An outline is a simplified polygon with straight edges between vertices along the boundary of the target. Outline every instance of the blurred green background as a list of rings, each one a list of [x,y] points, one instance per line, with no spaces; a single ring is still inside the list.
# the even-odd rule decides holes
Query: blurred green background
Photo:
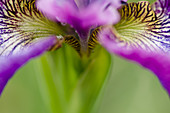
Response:
[[[114,67],[112,71],[112,75],[109,79],[101,101],[99,104],[100,106],[97,113],[170,113],[170,102],[169,98],[167,94],[160,84],[158,80],[154,74],[138,65],[131,62],[125,60],[116,56],[113,56],[114,62]],[[5,89],[1,98],[0,99],[0,113],[48,113],[49,110],[43,100],[40,89],[38,85],[38,79],[35,75],[35,69],[33,65],[35,65],[37,59],[34,59],[26,65],[20,69],[10,81]],[[129,2],[134,2],[139,0],[129,0]],[[155,0],[149,0],[152,2]]]

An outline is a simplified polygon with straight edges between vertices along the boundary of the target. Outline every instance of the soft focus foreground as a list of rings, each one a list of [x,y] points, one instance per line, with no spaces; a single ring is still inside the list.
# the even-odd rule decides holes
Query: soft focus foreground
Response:
[[[97,113],[170,113],[170,107],[169,109],[170,103],[168,97],[166,93],[162,88],[155,76],[148,71],[140,67],[135,64],[129,63],[129,62],[116,57],[114,57],[114,68],[112,71],[112,75],[110,79],[104,94],[104,99],[102,96],[102,103],[98,102],[97,106],[101,106]],[[44,97],[46,90],[40,91],[39,84],[39,78],[35,74],[35,68],[36,70],[35,64],[39,62],[40,58],[32,61],[24,67],[19,71],[17,73],[13,79],[9,83],[6,88],[4,93],[0,101],[0,108],[2,113],[35,113],[48,113],[49,111],[48,104],[43,97]],[[130,1],[128,2],[133,2],[132,0]],[[39,94],[42,93],[43,95]]]

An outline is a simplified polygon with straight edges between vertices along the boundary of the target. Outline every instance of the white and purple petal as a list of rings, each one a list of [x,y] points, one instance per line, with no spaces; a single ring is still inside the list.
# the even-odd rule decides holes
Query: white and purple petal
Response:
[[[0,56],[8,56],[16,52],[33,41],[34,39],[38,38],[47,37],[53,35],[60,35],[64,34],[65,30],[64,32],[63,28],[59,23],[53,22],[45,18],[42,13],[37,10],[35,6],[35,0],[28,0],[28,2],[24,1],[26,0],[21,0],[21,2],[19,2],[16,0],[0,0],[0,47]],[[13,8],[11,8],[7,7],[9,6]],[[31,7],[26,7],[29,6]]]
[[[24,64],[30,59],[35,57],[41,54],[45,51],[51,46],[53,46],[55,38],[50,38],[42,41],[41,39],[44,39],[44,37],[48,37],[52,35],[57,36],[55,35],[62,34],[62,30],[63,28],[58,23],[50,21],[43,16],[43,14],[36,9],[34,0],[22,0],[19,2],[16,0],[0,0],[0,93],[1,93],[4,87],[7,82],[12,76],[16,71],[19,68]],[[26,7],[29,6],[31,7]]]
[[[114,53],[124,58],[134,61],[139,64],[155,73],[158,78],[170,96],[170,57],[169,59],[170,53],[170,29],[169,6],[169,0],[159,0],[153,4],[151,9],[150,3],[146,2],[130,3],[124,6],[119,10],[121,14],[121,18],[120,22],[113,27],[113,26],[103,28],[103,30],[100,34],[99,36],[100,42],[109,52]]]

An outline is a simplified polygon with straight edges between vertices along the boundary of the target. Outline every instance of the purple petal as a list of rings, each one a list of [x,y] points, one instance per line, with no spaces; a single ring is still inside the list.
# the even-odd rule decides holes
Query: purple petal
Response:
[[[60,23],[53,22],[45,18],[40,11],[37,10],[35,6],[35,1],[33,0],[29,0],[26,2],[23,0],[21,0],[21,2],[16,1],[18,0],[0,0],[0,56],[8,56],[14,53],[15,53],[26,45],[28,45],[35,40],[33,39],[39,38],[48,37],[52,35],[59,36],[59,35],[63,35],[64,36],[66,32],[64,27],[59,24]],[[12,7],[14,8],[10,8],[10,6]]]
[[[149,2],[141,2],[143,1],[136,3],[130,3],[126,5],[122,6],[121,10],[120,8],[119,11],[121,16],[121,20],[115,25],[114,26],[116,32],[118,32],[114,35],[118,35],[115,37],[119,37],[116,39],[121,43],[128,45],[126,46],[130,45],[136,48],[143,48],[143,49],[151,51],[160,50],[167,52],[169,52],[170,50],[170,38],[169,40],[170,34],[170,19],[168,14],[167,8],[162,5],[164,7],[160,8],[157,8],[160,10],[160,14],[156,13],[157,11],[151,9],[155,9],[155,7],[151,8],[151,4],[150,6]]]
[[[39,0],[37,3],[37,5],[38,9],[39,9],[49,17],[63,23],[67,23],[74,27],[78,32],[83,32],[84,30],[87,31],[87,29],[101,25],[108,24],[114,24],[118,22],[120,18],[118,11],[116,10],[119,5],[120,7],[120,0],[102,0],[96,1],[98,0],[94,0],[91,2],[87,3],[87,1],[83,2],[79,1],[74,2],[74,0],[48,0],[48,2],[45,0]],[[45,5],[45,9],[44,7]]]
[[[79,0],[75,0],[75,4],[76,3],[78,7],[82,8],[87,7],[87,6],[96,2],[107,2],[112,4],[113,5],[115,6],[113,7],[117,7],[117,8],[121,6],[121,0]],[[122,1],[126,2],[128,0],[122,0]]]
[[[155,12],[158,16],[161,16],[163,14],[170,15],[170,1],[168,0],[158,0],[153,4],[153,8]]]
[[[154,13],[151,9],[150,12],[144,12],[148,10],[143,10],[145,9],[150,7],[148,3],[148,2],[131,3],[126,6],[122,8],[125,12],[122,14],[131,15],[136,14],[137,18],[131,18],[131,16],[122,16],[122,20],[116,25],[114,30],[112,27],[103,28],[105,29],[100,33],[99,38],[101,43],[109,52],[114,53],[124,58],[134,61],[139,64],[155,73],[158,78],[170,96],[170,57],[169,59],[170,51],[170,39],[169,41],[170,36],[169,31],[170,31],[169,16],[170,16],[168,10],[170,6],[169,5],[169,0],[159,0],[153,4],[152,7],[154,11]],[[128,14],[126,9],[128,5],[132,7],[132,4],[137,6],[140,5],[144,7],[143,9],[141,7],[140,11],[143,11],[143,12],[144,16],[140,15],[139,17],[137,13],[135,13],[135,7],[133,10],[134,12]],[[149,15],[155,15],[155,16],[149,16]],[[121,23],[126,23],[125,25]],[[144,15],[146,14],[150,14],[148,15]],[[156,15],[155,20],[154,18]],[[131,20],[134,19],[133,21]],[[120,28],[122,27],[123,29]]]
[[[170,96],[170,62],[169,55],[166,54],[162,52],[149,52],[139,48],[134,48],[132,47],[126,48],[126,46],[123,47],[118,44],[113,38],[113,34],[109,33],[105,31],[100,36],[100,41],[103,46],[111,53],[117,54],[118,55],[122,57],[136,62],[137,63],[141,64],[144,67],[150,70],[155,73],[166,90],[167,90],[169,94]]]
[[[33,45],[30,45],[19,51],[17,52],[19,53],[11,54],[13,55],[6,57],[2,57],[1,55],[0,60],[0,96],[2,92],[9,79],[11,78],[18,69],[31,59],[36,57],[40,55],[44,52],[51,46],[55,43],[56,39],[55,37],[49,37],[51,38],[41,39],[37,40],[37,42],[32,44]]]

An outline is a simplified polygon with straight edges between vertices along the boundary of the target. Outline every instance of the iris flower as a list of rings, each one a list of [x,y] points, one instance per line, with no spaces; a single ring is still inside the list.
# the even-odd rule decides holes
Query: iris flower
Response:
[[[165,89],[170,95],[170,61],[169,57],[170,45],[170,4],[169,0],[158,0],[151,5],[148,1],[143,1],[136,3],[126,3],[126,0],[122,1],[118,0],[36,0],[0,0],[0,95],[8,81],[15,73],[18,69],[31,59],[36,57],[47,51],[55,50],[61,47],[63,43],[70,45],[75,49],[81,58],[87,58],[97,50],[94,49],[99,43],[111,53],[116,54],[122,57],[135,62],[152,71],[158,78]]]

